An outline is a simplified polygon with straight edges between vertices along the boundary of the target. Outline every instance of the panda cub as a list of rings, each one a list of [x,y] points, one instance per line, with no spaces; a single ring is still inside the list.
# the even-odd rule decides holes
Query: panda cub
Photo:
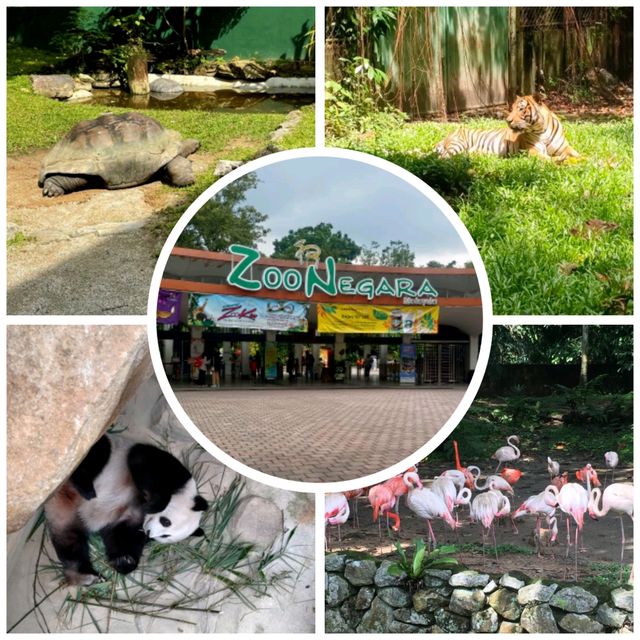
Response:
[[[167,452],[150,445],[131,442],[120,436],[103,436],[97,441],[72,475],[45,503],[45,512],[51,539],[69,584],[89,586],[102,578],[92,567],[89,556],[88,533],[98,532],[103,539],[109,564],[119,573],[126,574],[137,568],[146,540],[152,539],[162,543],[173,543],[191,536],[200,536],[204,534],[199,526],[201,516],[208,506],[206,500],[199,494],[191,473],[173,456]]]

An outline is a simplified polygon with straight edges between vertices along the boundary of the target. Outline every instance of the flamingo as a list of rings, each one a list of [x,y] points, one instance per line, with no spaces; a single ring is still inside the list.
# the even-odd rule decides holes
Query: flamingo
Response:
[[[547,469],[551,480],[555,477],[560,475],[560,466],[559,462],[553,460],[549,457],[547,457]]]
[[[491,530],[493,534],[494,548],[497,561],[498,559],[497,547],[495,535],[494,519],[501,517],[510,513],[511,508],[509,500],[499,490],[492,490],[478,495],[473,499],[471,505],[471,517],[473,521],[478,521],[482,524],[483,554],[483,561],[485,557],[485,546],[487,533]]]
[[[590,493],[591,486],[598,487],[601,485],[596,471],[589,462],[581,469],[576,472],[576,477],[578,481],[587,484],[588,490]]]
[[[358,498],[366,494],[366,489],[364,488],[343,492],[347,500],[353,500],[353,527],[359,527],[358,506]]]
[[[484,486],[480,486],[478,483],[479,478],[475,478],[474,488],[479,491],[483,491],[487,489],[494,489],[507,492],[514,495],[514,491],[510,483],[500,475],[489,475],[485,480]]]
[[[456,470],[460,471],[464,474],[466,486],[472,490],[476,476],[472,470],[477,470],[479,476],[480,470],[477,466],[466,467],[462,467],[459,455],[458,444],[456,440],[453,440],[453,445],[454,449],[455,457]]]
[[[528,514],[536,515],[535,531],[534,538],[536,542],[538,557],[541,557],[541,551],[540,542],[541,538],[540,527],[540,519],[546,516],[548,524],[551,517],[555,518],[556,508],[548,504],[546,498],[546,490],[526,499],[515,512],[513,518],[514,520]],[[557,523],[554,522],[555,528],[555,534],[550,542],[554,542],[557,536]]]
[[[369,491],[368,496],[369,501],[373,508],[373,522],[378,521],[379,527],[379,537],[381,538],[379,515],[385,514],[394,521],[392,526],[392,530],[397,532],[400,525],[400,520],[399,515],[392,511],[396,502],[396,498],[393,493],[392,489],[384,484],[374,485]]]
[[[517,469],[505,467],[504,466],[500,474],[512,486],[518,482],[523,472]]]
[[[516,445],[520,445],[520,438],[516,435],[512,435],[507,438],[508,445],[498,448],[490,458],[498,460],[498,464],[495,471],[497,473],[501,465],[505,462],[512,462],[520,457],[521,453]]]
[[[575,578],[577,581],[578,573],[578,564],[577,560],[578,548],[578,536],[582,529],[584,521],[584,515],[588,507],[588,492],[580,484],[574,483],[566,483],[560,490],[554,485],[548,485],[545,490],[547,504],[551,506],[557,506],[566,514],[571,515],[576,524],[575,541]],[[567,535],[565,559],[565,577],[570,544],[570,521],[567,516]]]
[[[341,542],[341,537],[340,526],[346,522],[350,513],[348,501],[344,493],[340,493],[325,494],[325,527],[328,525],[336,525],[338,529],[338,541]]]
[[[550,482],[551,484],[560,490],[564,485],[568,483],[568,478],[569,474],[565,471],[560,475],[553,478]]]
[[[603,492],[598,488],[593,488],[590,493],[588,507],[590,518],[603,517],[611,510],[620,517],[621,533],[620,576],[622,579],[622,568],[623,564],[625,539],[624,530],[623,515],[627,514],[633,522],[634,502],[634,486],[630,483],[611,483]],[[597,507],[602,495],[602,507]]]
[[[555,515],[546,517],[547,529],[539,528],[534,532],[534,538],[538,551],[538,556],[542,557],[541,549],[543,545],[550,546],[555,543],[558,534],[557,517]]]
[[[461,525],[454,520],[445,503],[439,495],[433,491],[424,487],[420,488],[407,484],[408,490],[406,501],[408,506],[418,517],[426,520],[429,532],[429,539],[433,541],[434,549],[436,544],[435,536],[431,524],[431,520],[437,517],[441,518],[454,530]]]
[[[604,454],[605,465],[607,468],[607,472],[605,475],[605,486],[606,484],[606,477],[610,468],[612,475],[611,481],[613,484],[615,469],[619,462],[619,457],[616,451],[609,451]]]

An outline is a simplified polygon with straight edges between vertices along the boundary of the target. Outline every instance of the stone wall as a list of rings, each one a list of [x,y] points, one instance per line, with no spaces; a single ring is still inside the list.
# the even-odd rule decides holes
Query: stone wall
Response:
[[[601,589],[597,595],[578,585],[561,585],[548,581],[530,581],[523,573],[514,573],[495,576],[459,568],[452,570],[430,569],[412,591],[404,575],[396,576],[389,574],[390,560],[354,559],[347,554],[333,553],[325,557],[325,628],[327,633],[468,633],[577,633],[630,632],[633,627],[633,589],[620,587],[604,594]]]

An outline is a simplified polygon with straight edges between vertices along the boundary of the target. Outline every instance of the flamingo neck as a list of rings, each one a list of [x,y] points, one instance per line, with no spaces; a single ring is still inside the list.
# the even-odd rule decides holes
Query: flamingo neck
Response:
[[[463,468],[461,465],[459,455],[458,444],[456,440],[453,440],[453,443],[455,458],[456,469],[462,472]]]

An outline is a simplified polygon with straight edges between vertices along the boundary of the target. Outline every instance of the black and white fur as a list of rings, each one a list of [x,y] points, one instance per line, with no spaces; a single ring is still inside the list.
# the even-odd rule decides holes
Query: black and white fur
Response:
[[[88,534],[97,531],[104,541],[108,562],[117,572],[125,574],[137,568],[146,540],[152,539],[162,543],[178,542],[192,535],[204,535],[199,526],[202,513],[207,507],[207,501],[199,494],[191,473],[173,456],[167,452],[150,445],[132,442],[120,436],[103,436],[92,448],[71,476],[46,502],[45,511],[52,543],[62,564],[68,583],[74,585],[89,585],[102,579],[92,566],[89,557]]]

